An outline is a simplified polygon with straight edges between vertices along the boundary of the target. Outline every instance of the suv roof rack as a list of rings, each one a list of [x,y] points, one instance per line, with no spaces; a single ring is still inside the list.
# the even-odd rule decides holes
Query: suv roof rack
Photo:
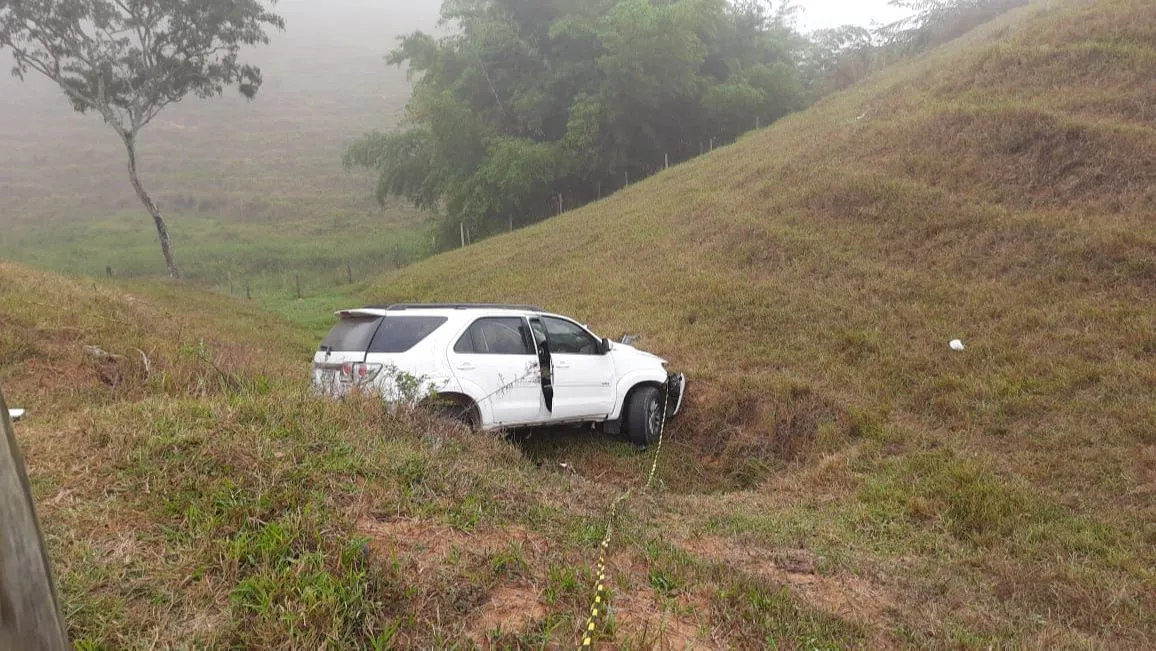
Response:
[[[542,308],[529,305],[505,304],[470,303],[444,303],[432,304],[408,304],[374,305],[368,306],[363,309],[379,309],[389,311],[402,311],[414,309],[452,309],[459,310],[482,309],[503,309],[536,312],[546,312]]]

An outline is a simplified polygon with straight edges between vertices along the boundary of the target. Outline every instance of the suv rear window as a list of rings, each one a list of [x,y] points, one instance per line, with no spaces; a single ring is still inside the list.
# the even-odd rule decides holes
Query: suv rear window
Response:
[[[321,349],[337,352],[364,352],[377,329],[383,317],[371,316],[342,318],[331,330],[321,344]]]
[[[391,316],[386,316],[374,336],[369,348],[369,353],[402,353],[408,351],[427,337],[448,321],[448,317],[420,316]]]
[[[342,318],[331,330],[321,344],[321,349],[340,352],[401,353],[408,351],[449,320],[445,317],[421,316],[390,316],[386,317],[370,316],[361,316]]]

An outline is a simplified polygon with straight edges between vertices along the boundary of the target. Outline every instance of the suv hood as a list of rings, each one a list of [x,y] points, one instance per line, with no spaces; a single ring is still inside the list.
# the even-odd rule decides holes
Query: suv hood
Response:
[[[611,342],[611,351],[615,354],[627,356],[632,356],[644,359],[652,360],[662,364],[667,364],[666,360],[650,353],[636,348],[627,344]]]

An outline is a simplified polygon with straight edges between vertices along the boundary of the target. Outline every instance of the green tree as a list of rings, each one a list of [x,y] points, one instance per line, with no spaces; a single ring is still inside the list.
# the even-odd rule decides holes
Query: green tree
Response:
[[[807,74],[814,96],[820,96],[847,88],[869,74],[881,54],[880,39],[874,31],[859,26],[848,25],[819,31],[812,36],[812,42],[807,60]]]
[[[789,11],[752,0],[730,3],[725,0],[449,0],[443,4],[443,19],[452,34],[439,40],[421,32],[405,36],[387,59],[390,64],[407,67],[416,82],[404,132],[367,134],[346,151],[345,164],[379,170],[378,199],[396,196],[440,213],[442,245],[456,241],[460,223],[478,237],[542,219],[563,207],[576,207],[671,163],[699,154],[705,139],[727,140],[803,106],[804,90],[798,62],[805,41],[789,25]]]
[[[129,177],[135,192],[152,217],[170,278],[181,275],[173,257],[171,238],[161,212],[141,183],[137,171],[136,142],[141,129],[166,107],[192,95],[204,98],[219,96],[227,87],[236,87],[247,99],[254,97],[263,81],[259,69],[238,61],[242,46],[268,43],[266,28],[282,29],[285,23],[259,0],[0,0],[0,49],[10,48],[15,60],[14,74],[21,78],[31,71],[56,82],[79,113],[96,112],[119,135],[127,151]]]

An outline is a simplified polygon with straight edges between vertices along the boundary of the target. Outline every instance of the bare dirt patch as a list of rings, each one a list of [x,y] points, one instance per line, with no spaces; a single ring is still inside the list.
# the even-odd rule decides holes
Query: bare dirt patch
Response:
[[[396,554],[402,558],[411,558],[422,570],[438,566],[452,550],[457,550],[475,553],[488,553],[515,545],[521,546],[529,556],[536,557],[545,554],[550,546],[544,537],[523,527],[495,528],[468,532],[437,523],[427,521],[402,519],[382,521],[367,516],[359,521],[358,531],[371,539],[370,547],[375,551],[389,555]]]
[[[683,547],[690,553],[700,557],[727,564],[748,573],[766,578],[789,588],[815,608],[858,622],[873,625],[887,620],[887,615],[895,606],[894,598],[883,587],[861,577],[847,574],[829,576],[818,574],[818,560],[812,552],[805,550],[794,550],[783,552],[745,546],[721,537],[709,536],[682,543]]]
[[[537,560],[543,558],[550,546],[544,537],[523,527],[493,528],[470,532],[454,529],[442,524],[418,520],[403,520],[379,521],[367,516],[359,521],[358,531],[371,539],[370,547],[376,554],[395,558],[414,567],[416,576],[436,574],[448,566],[451,554],[455,552],[475,557],[508,548],[512,545],[520,547],[534,569],[538,566]],[[540,591],[529,580],[508,579],[491,589],[483,602],[468,619],[467,636],[482,648],[491,648],[491,634],[521,634],[547,614]]]
[[[371,539],[370,546],[372,550],[387,557],[395,555],[416,565],[419,574],[440,566],[451,551],[456,548],[464,548],[470,545],[470,537],[466,534],[446,526],[423,521],[411,520],[378,521],[371,518],[361,519],[358,525],[358,531]]]
[[[1138,468],[1136,485],[1128,490],[1126,496],[1129,500],[1145,504],[1151,504],[1151,497],[1156,494],[1156,445],[1140,445],[1137,449],[1137,457]]]
[[[668,597],[661,596],[650,584],[649,567],[643,559],[627,551],[610,554],[608,574],[614,586],[614,592],[608,605],[615,625],[614,642],[602,644],[607,648],[635,649],[642,648],[664,651],[727,648],[711,638],[711,600],[718,588],[712,584],[700,585]]]
[[[648,588],[621,592],[611,605],[617,625],[615,640],[627,647],[636,644],[641,647],[664,651],[680,651],[688,649],[707,649],[724,648],[709,638],[709,603],[698,602],[693,595],[685,595],[671,600],[660,600],[652,589]]]
[[[484,648],[490,648],[488,635],[492,632],[509,633],[520,633],[526,630],[532,623],[545,617],[546,609],[542,603],[540,594],[530,586],[518,585],[502,585],[492,590],[486,602],[479,608],[471,619],[469,636],[475,643]]]

